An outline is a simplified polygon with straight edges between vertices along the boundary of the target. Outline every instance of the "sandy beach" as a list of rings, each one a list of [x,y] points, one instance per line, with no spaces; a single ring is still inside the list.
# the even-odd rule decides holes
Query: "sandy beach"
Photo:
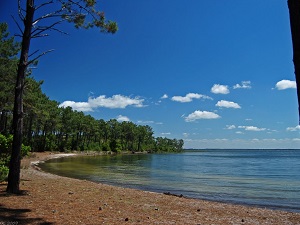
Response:
[[[280,224],[300,224],[300,213],[296,213],[237,205],[191,199],[168,195],[118,187],[94,183],[89,181],[73,179],[59,176],[43,172],[36,165],[39,161],[43,161],[55,157],[64,157],[69,155],[60,155],[49,153],[34,153],[29,157],[22,160],[21,183],[20,187],[23,192],[23,195],[9,195],[5,192],[6,182],[0,183],[0,225],[13,224],[124,224],[199,224],[203,225],[210,224]]]

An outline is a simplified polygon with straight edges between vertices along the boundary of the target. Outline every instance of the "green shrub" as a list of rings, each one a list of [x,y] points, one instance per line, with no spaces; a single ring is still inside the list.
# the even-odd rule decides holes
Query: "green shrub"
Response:
[[[122,146],[119,140],[112,140],[110,143],[110,147],[111,151],[117,153],[122,151]]]
[[[1,182],[7,179],[9,171],[9,168],[8,167],[4,165],[0,165],[0,182]]]
[[[103,144],[102,145],[102,151],[108,152],[109,150],[110,152],[110,148],[109,144],[105,143]]]
[[[22,143],[21,152],[21,158],[22,158],[29,155],[30,151],[31,151],[31,147],[30,146],[26,146],[23,144]]]
[[[13,135],[5,136],[1,134],[0,135],[0,181],[2,181],[6,179],[8,175],[9,169],[9,165],[12,148]],[[21,158],[22,158],[28,155],[31,150],[30,146],[26,146],[22,144],[21,149]]]
[[[0,154],[7,153],[9,153],[11,149],[12,139],[13,141],[13,136],[11,135],[7,136],[7,137],[1,134],[0,135]]]

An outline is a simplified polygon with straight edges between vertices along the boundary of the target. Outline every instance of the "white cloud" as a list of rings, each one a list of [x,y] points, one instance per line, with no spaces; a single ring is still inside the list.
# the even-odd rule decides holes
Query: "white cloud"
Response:
[[[221,117],[217,114],[212,112],[206,111],[202,111],[196,110],[196,111],[190,114],[186,117],[185,116],[185,120],[186,122],[190,122],[200,119],[217,119]]]
[[[219,107],[232,108],[240,109],[241,108],[240,105],[234,102],[223,100],[219,101],[218,101],[216,105],[217,106]]]
[[[278,82],[277,81],[275,88],[279,90],[283,90],[291,88],[296,88],[296,83],[295,81],[287,80],[282,80]]]
[[[185,96],[174,96],[170,99],[173,101],[175,101],[183,103],[190,102],[194,100],[192,99],[201,99],[199,98],[208,99],[212,99],[212,98],[208,96],[195,93],[189,93]]]
[[[149,121],[138,120],[137,123],[140,124],[154,124],[161,125],[164,123],[160,122],[157,122],[149,120]]]
[[[169,97],[167,96],[169,95],[165,94],[160,98],[163,99],[167,99]]]
[[[242,81],[242,83],[241,84],[237,84],[233,86],[233,89],[251,89],[251,81]]]
[[[230,129],[235,129],[237,127],[234,125],[226,125],[226,128],[224,129],[232,130]]]
[[[300,125],[295,126],[297,127],[289,127],[285,130],[290,131],[300,131]]]
[[[238,134],[242,134],[244,133],[240,131],[238,131],[234,133]]]
[[[93,111],[93,109],[88,102],[79,102],[69,101],[65,101],[58,106],[60,107],[64,107],[62,108],[70,107],[75,110],[84,112],[88,112]]]
[[[152,124],[155,122],[153,121],[144,121],[141,120],[137,121],[137,123],[142,124]]]
[[[171,133],[169,132],[165,132],[167,133],[161,133],[162,136],[171,135]]]
[[[91,98],[91,97],[88,99],[89,105],[90,103],[93,108],[103,107],[108,108],[125,108],[128,106],[143,107],[143,103],[144,99],[140,99],[139,97],[131,98],[126,96],[118,95],[113,95],[112,97],[108,98],[107,99],[105,95],[102,95],[96,98]]]
[[[126,116],[119,115],[118,117],[117,115],[117,121],[120,122],[128,122],[131,120]]]
[[[211,87],[211,92],[215,94],[226,94],[230,93],[229,89],[227,85],[214,84],[212,88]]]
[[[238,128],[245,129],[245,131],[263,131],[267,129],[265,128],[260,128],[253,126],[238,126]]]
[[[140,97],[137,97],[133,98],[121,95],[112,95],[114,96],[108,98],[104,95],[100,95],[100,96],[95,98],[93,97],[89,97],[87,102],[82,102],[66,101],[60,104],[59,107],[66,107],[70,106],[71,107],[75,110],[88,112],[89,111],[93,111],[93,109],[99,108],[101,107],[114,109],[117,108],[125,108],[128,106],[140,107],[144,107],[143,103],[145,99],[140,99]]]

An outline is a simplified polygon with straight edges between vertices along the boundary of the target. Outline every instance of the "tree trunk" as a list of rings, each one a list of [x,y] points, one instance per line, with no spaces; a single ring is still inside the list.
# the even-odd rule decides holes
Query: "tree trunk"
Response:
[[[31,34],[34,12],[35,11],[34,4],[34,0],[27,0],[26,11],[26,16],[24,22],[24,31],[22,39],[22,46],[19,65],[18,64],[17,79],[15,89],[15,95],[13,117],[13,136],[12,151],[10,163],[8,179],[7,192],[16,194],[19,193],[20,174],[21,152],[22,141],[23,129],[23,95],[25,79],[26,70],[28,65],[28,54],[30,46]]]
[[[288,5],[290,17],[290,22],[292,38],[293,48],[293,59],[295,70],[295,74],[297,86],[298,105],[299,117],[299,121],[300,119],[300,0],[288,0]]]

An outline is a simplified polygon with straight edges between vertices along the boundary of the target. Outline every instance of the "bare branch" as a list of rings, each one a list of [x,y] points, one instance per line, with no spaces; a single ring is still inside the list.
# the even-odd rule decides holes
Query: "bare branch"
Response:
[[[55,11],[47,14],[40,17],[35,20],[34,19],[33,26],[35,25],[40,21],[44,19],[46,19],[56,17],[60,17],[63,15],[60,13],[64,10],[60,9],[60,10]]]
[[[58,21],[49,26],[43,27],[39,27],[34,30],[31,34],[33,38],[37,37],[38,36],[42,33],[46,31],[47,30],[52,30],[56,29],[53,27],[59,24],[64,21],[66,20],[61,20],[59,21]]]
[[[48,1],[50,2],[46,2],[42,4],[37,7],[36,6],[36,10],[37,10],[45,6],[46,5],[55,3],[53,1],[53,0]]]
[[[46,51],[42,53],[35,58],[31,60],[27,63],[27,66],[31,64],[38,59],[46,54],[51,52],[55,50],[53,49]]]
[[[44,37],[48,37],[50,35],[48,34],[41,34],[39,35],[35,35],[31,37],[33,38],[37,38]]]
[[[39,67],[28,67],[29,70],[36,69]]]
[[[36,50],[36,51],[29,55],[28,57],[30,57],[38,52],[40,50]]]
[[[56,28],[50,28],[50,30],[53,30],[65,35],[70,35],[68,33]]]
[[[23,35],[23,31],[20,26],[19,24],[14,17],[13,15],[12,17],[18,28],[22,35]]]
[[[22,9],[21,4],[21,0],[18,0],[18,13],[21,20],[24,20],[25,18],[25,17],[22,12],[24,11],[25,13],[25,11],[26,10]]]

